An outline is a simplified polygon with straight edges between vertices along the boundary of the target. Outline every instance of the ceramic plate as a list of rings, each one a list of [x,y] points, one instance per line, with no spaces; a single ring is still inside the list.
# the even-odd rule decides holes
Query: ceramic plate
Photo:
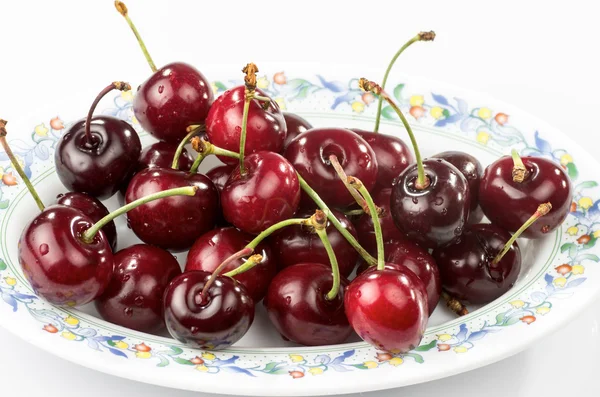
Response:
[[[520,242],[524,256],[522,273],[514,288],[500,298],[462,318],[455,318],[440,304],[432,317],[421,345],[411,353],[394,355],[379,352],[362,341],[333,346],[309,347],[290,346],[273,331],[260,304],[255,323],[249,333],[232,348],[217,353],[191,349],[168,337],[135,332],[106,322],[97,317],[92,306],[79,309],[59,309],[37,298],[23,277],[17,258],[17,242],[23,227],[38,210],[2,151],[0,155],[1,190],[0,196],[0,324],[30,342],[63,358],[113,375],[169,387],[217,393],[279,396],[351,393],[397,387],[436,379],[483,366],[517,353],[567,322],[593,300],[600,283],[598,266],[600,246],[600,193],[594,172],[599,166],[590,156],[559,131],[513,107],[482,95],[428,81],[410,78],[404,78],[388,86],[388,92],[399,102],[411,121],[424,156],[451,149],[473,153],[485,166],[514,147],[523,155],[544,156],[561,164],[573,180],[574,196],[570,215],[562,226],[542,240]],[[259,78],[258,86],[269,93],[283,109],[296,112],[317,126],[338,126],[371,129],[377,103],[372,95],[360,92],[355,79],[337,69],[295,70],[291,67],[280,71],[274,69]],[[54,147],[61,134],[79,116],[69,109],[57,109],[55,114],[35,114],[28,134],[11,134],[11,144],[47,204],[63,189],[55,173],[53,162]],[[134,123],[131,93],[123,93],[103,102],[98,109]],[[384,107],[382,132],[406,138],[406,133],[390,108]],[[137,241],[121,218],[118,222],[120,248]],[[224,78],[213,82],[213,88],[217,94],[241,82]],[[143,144],[153,140],[139,129]],[[213,74],[205,70],[207,76],[218,79],[225,69]],[[112,210],[118,206],[113,197],[107,204]],[[238,68],[230,67],[230,76],[238,74]],[[180,262],[186,261],[184,253],[177,255]],[[368,78],[381,78],[372,73]]]

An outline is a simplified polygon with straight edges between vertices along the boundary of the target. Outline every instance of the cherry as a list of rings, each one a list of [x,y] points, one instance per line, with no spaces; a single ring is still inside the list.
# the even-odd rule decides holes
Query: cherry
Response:
[[[73,192],[69,192],[64,194],[58,194],[56,204],[72,207],[79,210],[93,222],[97,222],[101,219],[109,214],[108,209],[99,200],[94,197],[83,193]],[[117,240],[117,233],[115,223],[112,221],[102,228],[113,252],[116,250]]]
[[[253,237],[232,227],[227,227],[209,231],[196,240],[188,254],[185,268],[185,272],[200,270],[212,273],[224,260],[242,249],[251,242]],[[275,261],[272,258],[272,252],[270,246],[265,242],[261,242],[253,252],[260,254],[263,258],[260,264],[245,272],[233,277],[246,287],[248,293],[257,304],[265,296],[269,284],[277,272]],[[240,266],[245,260],[239,260],[230,263],[223,271],[227,272]]]
[[[297,136],[285,150],[285,156],[298,172],[326,203],[332,206],[344,207],[353,203],[354,199],[347,190],[331,163],[330,156],[335,154],[340,164],[347,174],[355,176],[363,181],[367,189],[372,189],[375,184],[378,170],[375,154],[365,140],[350,130],[338,128],[319,128],[309,130]]]
[[[560,165],[542,157],[523,157],[521,160],[515,150],[512,160],[510,156],[502,157],[487,167],[481,182],[479,193],[479,199],[482,210],[491,222],[511,232],[517,230],[535,210],[540,201],[552,203],[552,211],[533,226],[525,231],[523,236],[527,238],[540,238],[555,230],[565,219],[569,212],[573,194],[570,179]]]
[[[406,168],[415,161],[414,157],[409,148],[401,139],[394,136],[367,131],[359,129],[350,129],[364,139],[374,151],[378,166],[377,183],[377,187],[381,189],[391,187],[395,178]]]
[[[193,197],[186,197],[180,196],[167,198],[150,203],[128,212],[128,224],[134,232],[143,242],[166,249],[178,251],[189,249],[198,237],[214,227],[218,209],[218,193],[212,182],[206,176],[199,174],[189,174],[183,171],[161,168],[149,168],[139,172],[132,178],[125,196],[127,204],[143,196],[168,189],[185,186],[195,186],[199,189]]]
[[[137,171],[147,168],[152,168],[156,167],[165,168],[171,168],[174,156],[178,147],[176,144],[160,141],[158,141],[144,148],[142,151],[139,159]],[[189,171],[191,168],[194,160],[184,147],[178,161],[178,169],[185,171]]]
[[[97,104],[104,95],[114,89],[127,90],[131,88],[128,83],[114,82],[103,90],[95,100],[90,108],[87,118],[77,121],[63,134],[57,144],[55,154],[55,162],[57,174],[64,186],[69,190],[87,193],[100,199],[105,199],[116,193],[119,188],[133,173],[141,151],[141,144],[137,134],[131,125],[124,121],[110,116],[92,116]]]
[[[339,294],[330,301],[326,296],[333,284],[332,270],[328,266],[321,263],[298,263],[279,272],[270,284],[267,295],[264,302],[270,319],[277,330],[284,338],[303,345],[313,346],[338,344],[346,341],[352,331],[344,312],[343,290],[349,284],[345,277],[341,279],[341,289]]]
[[[201,349],[219,349],[227,347],[240,340],[250,327],[254,318],[254,303],[244,286],[230,277],[218,276],[210,286],[206,294],[202,294],[203,288],[211,277],[211,273],[203,271],[193,271],[183,273],[172,280],[165,290],[163,304],[165,323],[170,334],[179,341]]]
[[[456,151],[447,151],[431,156],[434,158],[439,158],[445,160],[454,166],[464,175],[468,182],[471,200],[469,223],[479,223],[483,217],[483,213],[479,205],[479,188],[481,180],[483,176],[483,168],[480,162],[473,156],[464,152]]]
[[[103,294],[95,300],[95,305],[100,315],[109,322],[142,332],[156,333],[164,327],[164,320],[162,314],[162,303],[163,293],[169,282],[181,272],[178,262],[170,253],[157,247],[143,244],[137,244],[114,253],[114,267],[111,280]]]
[[[273,234],[269,241],[275,256],[275,262],[280,270],[299,263],[316,263],[329,264],[329,257],[319,237],[310,227],[297,225],[288,227]],[[340,273],[343,277],[348,277],[354,269],[358,256],[357,252],[331,223],[327,221],[326,232],[335,253],[338,262]],[[331,209],[331,213],[338,219],[343,228],[356,237],[357,233],[354,227],[344,214],[339,211]],[[300,209],[295,216],[299,218],[305,218],[315,212],[309,209]]]
[[[282,112],[286,123],[287,133],[286,138],[284,144],[284,150],[288,146],[291,141],[298,135],[312,128],[313,128],[311,124],[303,118],[294,113],[286,112]]]
[[[235,167],[230,165],[222,165],[214,168],[206,172],[206,176],[211,180],[219,192],[220,194],[228,179],[232,172]]]
[[[250,234],[257,234],[280,221],[290,218],[297,210],[300,199],[300,188],[295,169],[286,159],[277,153],[262,151],[245,157],[244,164],[246,172],[242,173],[241,167],[236,167],[232,172],[221,194],[221,204],[225,219],[239,229]]]

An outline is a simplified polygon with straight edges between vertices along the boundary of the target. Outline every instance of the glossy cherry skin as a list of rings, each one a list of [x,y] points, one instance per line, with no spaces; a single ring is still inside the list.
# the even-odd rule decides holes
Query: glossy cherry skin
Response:
[[[95,300],[95,306],[102,318],[112,323],[142,332],[155,333],[164,328],[164,320],[162,314],[162,300],[164,291],[171,280],[182,272],[177,261],[169,252],[157,247],[144,244],[136,244],[114,253],[114,267],[111,280],[103,294]]]
[[[285,338],[296,343],[308,346],[319,346],[337,344],[345,342],[352,332],[344,311],[344,290],[349,282],[342,277],[339,293],[331,302],[325,297],[332,287],[333,281],[332,271],[329,266],[319,263],[298,263],[279,272],[270,285],[267,296],[264,303],[271,321],[280,334]]]
[[[350,129],[365,140],[374,151],[378,166],[377,185],[379,189],[391,187],[395,178],[405,169],[411,164],[415,162],[415,158],[407,145],[399,138],[394,136],[358,129]]]
[[[404,266],[414,273],[424,284],[427,294],[427,298],[429,313],[431,315],[439,302],[442,290],[442,284],[438,267],[434,259],[427,251],[408,239],[407,238],[388,240],[384,245],[386,268],[396,268],[399,266]],[[365,271],[376,271],[376,266],[369,266],[363,261],[357,270],[357,274],[361,274]],[[374,256],[376,252],[371,252]]]
[[[469,185],[469,188],[471,200],[469,223],[479,223],[483,217],[483,213],[479,205],[479,188],[481,180],[483,176],[483,167],[479,161],[473,156],[467,153],[459,151],[445,151],[432,156],[434,158],[439,158],[444,160],[455,166],[465,177]]]
[[[135,116],[143,128],[157,139],[175,144],[179,143],[187,134],[186,128],[191,125],[204,123],[214,98],[211,85],[201,72],[192,66],[181,62],[176,62],[164,66],[151,75],[138,89],[133,102],[133,109]]]
[[[79,120],[64,133],[57,144],[55,155],[55,163],[57,175],[63,184],[68,190],[87,193],[100,199],[107,199],[117,192],[122,183],[126,182],[134,172],[141,150],[141,144],[138,136],[134,129],[125,121],[109,116],[94,116],[91,122],[91,128],[92,142],[88,142],[85,132],[85,119]]]
[[[199,270],[213,272],[224,260],[242,249],[251,241],[253,237],[232,227],[226,227],[207,232],[194,243],[188,254],[185,268],[185,272]],[[255,254],[260,254],[263,258],[260,264],[249,270],[233,277],[245,286],[250,295],[256,303],[263,299],[267,291],[269,284],[277,272],[276,266],[270,246],[263,240],[254,251]],[[245,262],[246,258],[232,262],[222,270],[222,274],[237,268]]]
[[[354,279],[346,290],[344,302],[347,317],[352,327],[361,338],[378,349],[394,353],[402,353],[410,351],[419,345],[426,328],[428,317],[427,297],[424,285],[418,277],[408,269],[399,266],[395,269],[388,269],[365,272]]]
[[[269,239],[269,243],[273,249],[276,264],[280,270],[299,263],[320,263],[329,266],[330,261],[326,251],[318,235],[307,227],[297,226],[288,226],[274,233]],[[328,220],[326,228],[327,234],[337,259],[341,276],[348,277],[355,268],[358,257],[357,252],[334,226]],[[331,209],[332,213],[340,222],[345,229],[355,237],[357,236],[355,228],[342,212]],[[314,214],[314,210],[302,209],[294,216],[298,218],[307,218]]]
[[[147,168],[159,167],[164,168],[171,168],[174,157],[178,144],[159,141],[145,147],[142,151],[139,159],[137,171]],[[189,171],[193,164],[194,160],[184,147],[179,159],[179,170],[185,171]]]
[[[254,302],[243,285],[231,278],[224,276],[218,276],[215,281],[209,288],[205,301],[201,293],[204,286],[212,274],[204,271],[194,271],[181,274],[172,280],[165,291],[163,308],[166,326],[169,332],[174,338],[195,348],[214,350],[226,348],[241,339],[251,326],[254,318]]]
[[[215,100],[206,120],[206,132],[210,142],[219,147],[239,153],[245,93],[245,86],[238,86],[226,91]],[[246,155],[261,151],[281,152],[286,138],[287,129],[284,117],[277,103],[271,99],[266,110],[263,107],[265,103],[255,99],[250,104],[248,115],[245,151]],[[238,160],[228,157],[219,157],[224,163],[234,165]],[[256,94],[262,96],[268,96],[258,88]]]
[[[522,236],[528,238],[541,238],[556,229],[565,219],[569,212],[573,194],[570,179],[560,165],[550,160],[539,157],[523,157],[522,160],[527,170],[527,174],[522,184],[512,181],[513,159],[509,156],[504,156],[488,166],[485,171],[480,185],[479,200],[484,213],[491,222],[509,231],[514,232],[534,213],[540,204],[548,202],[552,203],[552,209],[548,214],[542,217],[525,231]]]
[[[392,188],[390,211],[397,227],[410,238],[425,248],[436,248],[450,243],[460,236],[467,222],[470,206],[470,194],[468,182],[456,167],[441,159],[427,159],[423,162],[426,174],[430,181],[429,187],[419,190],[414,186],[417,180],[417,164],[412,165],[400,174],[396,183]]]
[[[151,194],[169,189],[188,186],[198,186],[195,196],[175,196],[159,199],[145,204],[132,210],[127,213],[128,224],[133,231],[143,242],[170,250],[179,251],[188,249],[198,237],[214,227],[218,209],[218,192],[212,182],[205,176],[201,174],[190,175],[187,172],[162,168],[148,168],[137,173],[130,182],[125,197],[127,203]]]
[[[284,144],[284,150],[288,146],[291,141],[298,135],[314,127],[308,122],[308,121],[301,117],[293,113],[287,112],[282,112],[286,123],[287,129],[287,133],[286,138]]]
[[[38,296],[53,304],[63,306],[78,306],[91,302],[104,291],[110,280],[114,262],[110,245],[103,231],[98,232],[91,243],[84,243],[81,238],[84,232],[93,225],[93,221],[79,210],[65,205],[54,205],[47,208],[33,219],[24,229],[20,238],[18,248],[19,262],[25,276]]]
[[[242,231],[252,234],[258,234],[269,227],[281,221],[291,218],[298,208],[300,197],[300,186],[294,167],[283,157],[277,153],[263,151],[245,156],[244,161],[246,174],[241,176],[239,164],[232,172],[221,193],[221,202],[224,218],[230,223]]]
[[[391,240],[402,240],[406,239],[406,235],[397,228],[392,217],[390,210],[390,201],[392,188],[385,188],[375,192],[372,196],[374,202],[383,212],[379,219],[381,225],[384,242]],[[365,213],[358,218],[354,223],[358,236],[359,243],[371,254],[375,254],[376,250],[376,241],[373,222],[371,215]]]
[[[222,165],[214,168],[210,170],[205,174],[213,183],[219,192],[220,194],[228,179],[232,172],[235,167],[230,165]]]
[[[433,254],[439,267],[444,287],[449,293],[459,299],[468,301],[475,304],[486,304],[505,294],[515,283],[519,275],[521,264],[520,250],[516,241],[498,264],[492,264],[493,260],[502,249],[511,236],[507,231],[493,224],[477,224],[468,226],[459,240],[449,246],[434,250]]]
[[[374,152],[364,139],[350,130],[339,128],[315,128],[307,131],[297,136],[286,149],[284,155],[299,173],[327,204],[336,207],[344,207],[352,204],[354,200],[338,176],[330,162],[329,158],[332,154],[337,156],[339,162],[347,174],[360,179],[366,188],[371,191],[375,184],[378,172],[376,157]]]

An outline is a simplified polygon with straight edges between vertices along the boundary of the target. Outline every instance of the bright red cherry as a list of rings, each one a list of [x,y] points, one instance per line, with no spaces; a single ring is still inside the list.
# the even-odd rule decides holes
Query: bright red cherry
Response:
[[[148,168],[137,173],[132,179],[128,187],[125,198],[128,203],[147,195],[168,189],[186,186],[198,186],[195,196],[178,196],[168,197],[145,204],[128,212],[128,224],[137,236],[146,243],[166,249],[178,251],[189,249],[198,237],[214,227],[218,209],[218,193],[212,182],[205,176],[201,174],[190,175],[186,172],[177,170],[161,168]]]
[[[236,152],[239,152],[242,127],[243,110],[245,98],[245,86],[239,86],[228,90],[215,100],[206,120],[206,133],[211,143],[221,148]],[[272,100],[268,101],[265,109],[265,103],[254,98],[250,103],[248,115],[245,150],[246,155],[262,151],[270,151],[278,153],[282,151],[287,131],[284,117],[277,103]],[[237,160],[231,158],[220,156],[221,161],[227,164],[235,164]],[[256,89],[256,95],[267,96],[261,89]]]
[[[332,206],[344,207],[353,203],[354,199],[349,193],[331,164],[330,156],[335,155],[347,175],[351,175],[361,180],[368,190],[372,190],[376,182],[378,170],[377,166],[376,155],[367,142],[355,133],[349,130],[340,128],[319,128],[309,130],[297,136],[289,145],[285,151],[285,156],[298,172],[326,203]]]
[[[329,266],[330,260],[319,236],[307,226],[289,226],[275,233],[270,237],[269,242],[275,256],[275,260],[279,270],[299,263],[321,263]],[[358,257],[357,252],[331,223],[327,220],[327,235],[337,258],[340,274],[344,277],[348,277],[355,268]],[[343,227],[356,237],[356,232],[353,225],[342,212],[331,209],[333,214],[340,222]],[[315,211],[310,209],[302,209],[294,216],[298,218],[306,218],[312,215]]]
[[[284,145],[284,150],[288,146],[291,141],[298,135],[312,128],[313,128],[311,124],[303,118],[293,113],[287,112],[282,112],[286,123],[287,129],[287,133]]]
[[[513,176],[514,161],[509,156],[504,156],[487,167],[481,182],[479,193],[479,201],[484,213],[492,223],[512,232],[516,231],[529,217],[533,213],[540,202],[551,202],[552,210],[524,232],[523,236],[527,238],[540,238],[555,230],[565,219],[569,212],[573,194],[570,179],[560,165],[542,157],[525,157],[521,159],[525,169],[522,182],[514,181]]]
[[[233,170],[221,194],[221,202],[224,218],[230,223],[242,231],[252,234],[258,234],[269,227],[283,220],[288,219],[297,211],[300,198],[300,185],[294,168],[286,159],[277,153],[262,151],[248,155],[244,159],[246,173],[242,175],[239,166]]]
[[[195,348],[215,350],[224,348],[233,344],[243,337],[250,327],[254,318],[254,303],[244,286],[233,279],[225,276],[218,276],[210,287],[206,296],[202,296],[202,290],[212,274],[204,271],[193,271],[181,274],[172,280],[165,291],[163,304],[165,321],[168,331],[174,338]]]
[[[113,267],[113,255],[106,235],[100,230],[89,243],[82,241],[82,234],[93,225],[93,221],[76,208],[61,205],[54,205],[45,209],[26,225],[19,240],[18,250],[19,262],[25,276],[38,296],[53,304],[63,306],[76,306],[89,303],[101,294],[109,283]]]
[[[342,276],[340,293],[333,299],[329,301],[326,296],[333,283],[332,271],[329,266],[319,263],[300,263],[286,268],[277,274],[269,286],[268,293],[265,299],[265,304],[270,320],[281,335],[288,340],[307,346],[319,346],[337,344],[345,342],[353,331],[344,312],[344,304],[343,291],[349,282]]]
[[[177,149],[178,145],[173,143],[158,141],[144,148],[141,153],[137,171],[147,168],[159,167],[164,168],[171,168],[175,153]],[[184,147],[179,159],[179,170],[186,171],[190,170],[194,161],[192,157]]]
[[[242,249],[251,241],[253,237],[232,227],[227,227],[209,231],[196,240],[188,254],[185,268],[185,272],[200,270],[211,273],[225,260]],[[252,269],[233,277],[245,286],[249,294],[257,304],[263,298],[267,291],[269,284],[277,272],[276,266],[271,249],[264,241],[257,246],[253,253],[262,255],[262,261]],[[243,264],[245,259],[232,262],[222,270],[222,274],[232,270]]]
[[[426,328],[428,316],[427,295],[424,285],[416,275],[405,268],[397,267],[397,269],[389,269],[370,271],[364,273],[355,278],[346,289],[344,304],[347,317],[352,327],[361,338],[378,349],[393,353],[401,353],[410,351],[419,345]]]
[[[415,161],[414,157],[409,148],[400,138],[394,136],[358,129],[350,129],[365,140],[374,151],[378,166],[377,187],[381,189],[391,187],[395,178],[406,168]]]
[[[171,280],[182,272],[177,261],[169,252],[157,247],[143,244],[137,244],[114,253],[114,267],[111,280],[103,294],[95,300],[95,306],[102,318],[112,323],[139,331],[150,333],[156,333],[164,327],[164,321],[162,313],[162,300],[164,291]]]

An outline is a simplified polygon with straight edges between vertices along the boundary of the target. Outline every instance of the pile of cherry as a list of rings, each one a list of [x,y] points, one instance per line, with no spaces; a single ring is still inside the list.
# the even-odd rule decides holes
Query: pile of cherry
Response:
[[[256,65],[248,64],[244,69],[246,84],[230,89],[214,100],[210,83],[195,67],[182,63],[171,63],[157,70],[129,18],[123,2],[115,2],[118,9],[131,25],[154,72],[137,90],[132,107],[143,129],[159,140],[142,150],[138,135],[128,122],[108,116],[92,116],[101,97],[114,89],[130,90],[128,83],[116,82],[105,88],[91,106],[88,116],[72,125],[60,139],[55,152],[56,172],[68,192],[60,196],[54,205],[45,207],[17,162],[12,161],[42,211],[25,228],[19,241],[19,260],[26,277],[37,294],[54,305],[79,306],[93,301],[103,319],[136,330],[155,333],[166,327],[174,338],[198,348],[215,349],[231,346],[245,334],[253,322],[255,307],[262,299],[272,323],[284,338],[305,345],[325,345],[345,342],[353,331],[377,348],[397,354],[417,347],[441,295],[458,315],[466,313],[462,300],[477,304],[491,302],[512,287],[520,272],[521,256],[516,237],[539,238],[553,231],[566,218],[571,202],[571,183],[560,165],[539,157],[504,156],[484,169],[476,158],[468,154],[450,150],[423,160],[408,121],[380,85],[361,78],[359,85],[395,109],[409,136],[415,153],[398,137],[378,133],[379,118],[374,132],[337,127],[315,128],[299,116],[281,111],[277,104],[256,86]],[[129,229],[144,243],[116,250],[117,236],[113,218],[126,212]],[[196,171],[203,158],[217,154],[224,164],[202,175]],[[122,193],[125,206],[110,214],[100,200]],[[183,273],[171,252],[189,251]],[[10,158],[15,160],[6,142],[6,122],[0,122],[0,140]],[[433,40],[433,32],[417,34],[398,54],[414,42]],[[190,141],[198,155],[194,160],[185,147]],[[492,223],[480,224],[484,214]]]

